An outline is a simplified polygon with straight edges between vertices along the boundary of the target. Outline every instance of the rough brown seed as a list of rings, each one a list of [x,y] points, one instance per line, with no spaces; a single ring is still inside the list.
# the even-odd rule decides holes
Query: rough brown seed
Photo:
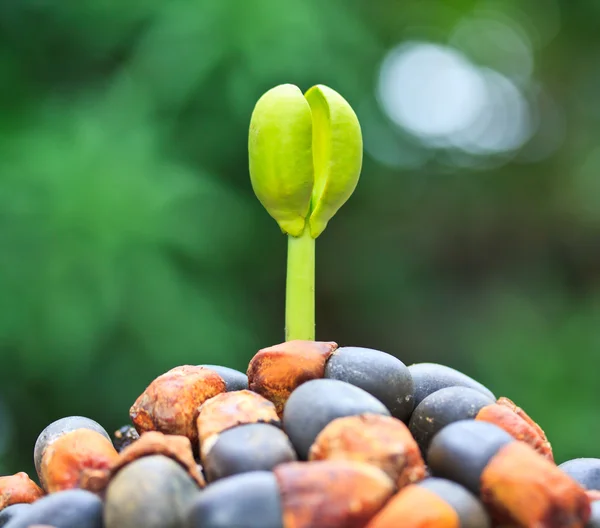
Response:
[[[410,485],[392,497],[381,511],[372,519],[366,528],[390,528],[394,527],[411,528],[460,528],[460,521],[458,515],[451,506],[437,495],[431,491],[416,485]]]
[[[278,465],[274,470],[281,494],[284,528],[316,528],[328,526],[339,528],[364,528],[372,517],[378,512],[395,490],[393,483],[385,473],[370,465],[358,462],[336,461],[321,461],[317,462],[295,462]]]
[[[190,440],[184,436],[167,435],[158,432],[143,433],[137,441],[125,448],[121,452],[109,467],[101,471],[86,471],[83,476],[83,488],[96,493],[102,494],[113,477],[123,468],[130,463],[140,458],[147,456],[162,455],[172,459],[181,465],[198,485],[202,488],[206,485],[205,479],[199,469],[194,457]]]
[[[346,460],[369,463],[384,471],[394,482],[398,488],[421,481],[425,476],[425,465],[418,446],[406,425],[402,422],[392,417],[370,414],[339,418],[331,422],[318,436],[309,453],[309,460]]]
[[[522,418],[529,424],[533,427],[539,436],[543,441],[548,442],[546,435],[542,428],[533,420],[531,419],[525,411],[509,399],[505,397],[500,397],[496,403],[500,405],[506,406]]]
[[[10,476],[0,477],[0,510],[14,504],[31,503],[44,496],[44,491],[33,481],[29,477],[26,472],[20,472]]]
[[[549,460],[554,461],[550,443],[543,437],[539,433],[539,427],[533,427],[531,419],[527,420],[508,406],[496,403],[482,408],[476,416],[476,420],[488,422],[496,425],[503,429],[516,439],[525,442],[540,454]]]
[[[100,433],[87,429],[78,429],[63,435],[47,447],[43,455],[40,467],[40,479],[43,487],[49,493],[81,487],[85,480],[84,473],[94,470],[102,471],[108,469],[117,458],[118,454],[111,442]]]
[[[154,380],[138,398],[130,410],[130,416],[138,432],[158,431],[166,434],[187,436],[195,447],[198,439],[196,423],[199,407],[208,399],[227,390],[224,380],[215,372],[205,367],[187,365],[174,368]]]
[[[515,438],[530,445],[541,455],[554,463],[554,456],[552,452],[552,447],[543,429],[535,422],[531,418],[527,413],[513,402],[504,396],[499,398],[495,405],[491,405],[481,410],[475,419],[492,423],[503,429]]]
[[[490,461],[482,473],[481,482],[481,498],[497,522],[524,528],[534,527],[539,528],[583,528],[590,515],[590,505],[584,489],[551,462],[537,453],[533,448],[523,442],[513,442],[502,448]]]
[[[323,377],[326,363],[329,357],[339,346],[334,342],[320,342],[297,340],[287,342],[271,347],[260,350],[251,360],[247,372],[249,383],[249,389],[263,396],[275,404],[278,416],[282,415],[284,406],[290,394],[296,387],[309,380]]]
[[[255,423],[265,423],[280,426],[281,422],[278,416],[273,403],[258,394],[248,390],[242,390],[220,394],[208,400],[200,407],[197,422],[197,427],[202,457],[206,456],[208,452],[216,440],[218,434],[226,430],[239,425]]]

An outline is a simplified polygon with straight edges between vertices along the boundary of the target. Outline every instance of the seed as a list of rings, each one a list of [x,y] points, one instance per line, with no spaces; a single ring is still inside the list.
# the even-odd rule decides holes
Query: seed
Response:
[[[197,484],[177,462],[161,454],[138,459],[121,469],[111,481],[106,491],[105,512],[105,524],[107,528],[180,528],[191,503],[200,490]]]
[[[422,480],[425,476],[425,466],[418,447],[406,425],[396,418],[373,414],[362,414],[362,415],[339,418],[334,420],[323,429],[310,449],[309,460],[342,460],[364,462],[375,466],[384,471],[393,481],[399,489],[405,486]]]
[[[275,426],[263,423],[256,423],[237,426],[220,433],[211,448],[203,458],[204,469],[209,482],[240,473],[256,471],[270,471],[279,464],[296,460],[296,454],[290,440],[282,430]]]
[[[524,412],[518,413],[508,406],[501,403],[496,403],[485,407],[480,410],[475,419],[479,421],[484,421],[495,424],[506,431],[517,440],[525,442],[533,448],[541,455],[553,462],[553,455],[550,443],[547,440],[543,431],[540,435],[541,428],[528,417],[524,419]]]
[[[491,525],[491,521],[483,505],[479,499],[465,488],[456,483],[449,480],[437,478],[428,478],[419,483],[419,486],[433,492],[449,504],[457,514],[459,519],[461,528],[489,528]]]
[[[215,372],[207,368],[186,365],[174,368],[154,380],[138,398],[130,410],[130,416],[136,428],[140,434],[148,431],[158,431],[166,434],[188,436],[193,446],[197,446],[198,436],[196,421],[200,405],[210,398],[226,391],[225,381]]]
[[[104,528],[103,519],[103,505],[101,499],[88,491],[76,489],[56,492],[41,498],[26,509],[18,513],[6,524],[6,528],[30,528],[36,525],[48,525],[63,528]]]
[[[347,382],[363,389],[384,403],[393,417],[403,420],[407,420],[413,410],[414,400],[413,401],[414,386],[411,374],[405,364],[397,358],[387,353],[373,349],[357,347],[341,347],[334,351],[326,362],[324,377]]]
[[[215,365],[200,365],[214,371],[223,379],[226,385],[226,389],[228,392],[248,389],[248,377],[242,372],[228,367]]]
[[[366,528],[394,528],[398,527],[407,528],[461,528],[460,521],[457,513],[452,506],[432,491],[417,485],[410,485],[394,495],[377,515],[373,518]]]
[[[492,424],[467,420],[456,422],[445,427],[433,438],[427,454],[427,462],[435,476],[452,480],[462,485],[477,495],[481,494],[481,475],[491,459],[501,448],[515,441],[507,432]]]
[[[311,446],[315,441],[318,435],[329,423],[338,418],[368,413],[389,416],[389,412],[383,404],[373,396],[358,387],[342,381],[329,379],[315,379],[307,382],[299,386],[290,396],[285,406],[283,422],[285,430],[292,442],[298,454],[300,459],[306,460]]]
[[[568,460],[558,467],[576,481],[587,490],[593,490],[600,491],[600,459],[594,458],[577,458],[579,459]]]
[[[316,462],[296,462],[283,464],[275,468],[274,472],[279,484],[283,509],[284,526],[298,528],[318,528],[325,527],[348,528],[363,527],[382,507],[394,491],[394,484],[384,472],[373,466],[359,462],[337,461],[320,461]]]
[[[25,513],[32,505],[28,503],[19,503],[8,506],[0,511],[0,528],[5,526],[8,522],[17,516]]]
[[[454,386],[441,389],[424,398],[412,414],[409,424],[410,431],[424,454],[426,453],[432,438],[444,427],[449,424],[460,420],[473,419],[482,408],[495,402],[488,397],[475,389],[461,386]]]
[[[44,495],[44,491],[23,472],[20,472],[12,476],[0,477],[0,510],[15,504],[26,503],[33,503]]]
[[[280,426],[280,421],[273,404],[265,398],[248,390],[242,390],[220,394],[208,400],[200,407],[197,420],[197,427],[202,457],[204,457],[216,439],[216,435],[226,430],[239,425],[254,423],[269,423]]]
[[[102,434],[90,429],[78,429],[63,435],[50,444],[43,453],[40,469],[40,479],[44,488],[48,493],[80,487],[87,487],[87,475],[91,472],[97,471],[101,472],[111,467],[112,463],[118,458],[118,454],[110,441]]]
[[[420,404],[422,400],[431,394],[441,389],[449,387],[458,386],[466,387],[477,390],[491,399],[495,401],[496,399],[492,392],[483,385],[465,374],[445,365],[433,363],[419,363],[409,366],[408,369],[414,382],[414,402],[415,408]]]
[[[247,372],[250,390],[256,392],[274,403],[277,412],[281,417],[286,402],[292,392],[304,382],[314,379],[322,378],[324,374],[326,361],[333,351],[337,348],[337,344],[333,342],[319,342],[295,340],[260,350],[251,360]]]
[[[200,488],[205,486],[204,478],[194,458],[191,444],[188,438],[183,436],[167,435],[157,432],[147,432],[142,435],[139,440],[124,449],[108,468],[101,471],[95,470],[86,470],[81,477],[85,488],[96,493],[103,494],[111,479],[123,468],[135,461],[144,457],[161,455],[170,458],[181,466],[196,483]]]
[[[253,528],[284,528],[280,494],[277,481],[273,473],[262,471],[254,471],[224,478],[210,485],[193,500],[188,512],[184,528],[232,528],[236,527]]]
[[[65,434],[81,429],[86,429],[97,432],[110,441],[110,437],[101,425],[94,421],[88,418],[79,416],[71,416],[57,420],[49,425],[41,432],[36,441],[34,449],[34,461],[37,474],[43,487],[43,480],[41,474],[41,466],[43,456],[48,446]]]
[[[496,522],[524,527],[555,528],[582,528],[590,515],[589,501],[583,488],[551,462],[523,442],[514,440],[506,431],[491,423],[470,420],[456,422],[444,428],[434,437],[429,450],[427,460],[434,475],[454,480],[479,496]]]

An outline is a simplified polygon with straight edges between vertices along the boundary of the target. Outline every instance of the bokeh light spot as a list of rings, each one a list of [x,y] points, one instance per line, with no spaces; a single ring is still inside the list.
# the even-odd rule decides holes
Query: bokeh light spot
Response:
[[[480,112],[485,100],[485,86],[477,72],[461,54],[449,48],[429,43],[409,43],[392,50],[385,59],[382,66],[379,84],[379,97],[384,110],[395,123],[423,138],[436,138],[447,136],[470,125]]]
[[[515,152],[528,140],[533,132],[529,104],[519,87],[509,78],[494,70],[477,66],[453,48],[431,43],[413,42],[396,47],[390,51],[382,63],[378,89],[379,100],[383,110],[395,124],[417,137],[430,148],[439,149],[455,148],[472,155],[483,156]]]

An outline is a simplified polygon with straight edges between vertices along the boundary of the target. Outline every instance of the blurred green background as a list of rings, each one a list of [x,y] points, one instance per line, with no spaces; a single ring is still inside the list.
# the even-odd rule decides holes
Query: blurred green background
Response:
[[[599,456],[600,334],[600,2],[560,0],[444,1],[412,0],[172,0],[168,2],[149,0],[5,0],[0,3],[0,341],[0,472],[33,471],[32,454],[37,433],[56,418],[79,413],[97,420],[111,431],[128,422],[128,407],[154,377],[179,364],[217,363],[244,369],[257,349],[283,341],[286,240],[251,192],[247,161],[247,131],[254,103],[269,87],[289,81],[305,89],[320,82],[341,92],[356,110],[364,129],[365,157],[360,186],[317,242],[317,339],[388,350],[406,362],[437,361],[461,369],[522,406],[547,430],[559,462],[578,456]]]

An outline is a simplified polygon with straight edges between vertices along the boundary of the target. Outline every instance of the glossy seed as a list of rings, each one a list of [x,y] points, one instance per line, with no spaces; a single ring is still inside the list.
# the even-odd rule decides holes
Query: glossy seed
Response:
[[[225,381],[214,371],[203,367],[186,365],[174,368],[155,379],[137,399],[130,410],[130,416],[132,421],[139,433],[151,431],[157,431],[166,434],[188,436],[193,446],[197,446],[198,436],[196,422],[199,407],[207,400],[226,391]]]
[[[48,446],[43,455],[40,470],[40,480],[45,490],[50,493],[63,490],[82,487],[87,488],[88,473],[102,472],[110,468],[118,457],[118,453],[111,442],[98,432],[88,429],[78,429],[63,435]]]
[[[555,465],[523,442],[515,441],[501,448],[490,460],[481,476],[481,498],[489,512],[497,520],[501,520],[516,526],[548,528],[582,528],[590,517],[590,507],[589,500],[584,489]]]
[[[508,408],[516,414],[526,422],[535,430],[537,436],[544,442],[548,442],[547,436],[544,431],[523,409],[519,407],[512,401],[506,397],[499,397],[496,403],[499,405],[504,406]]]
[[[414,404],[416,408],[425,397],[441,389],[456,386],[468,387],[477,390],[491,399],[495,401],[497,397],[486,387],[472,378],[459,371],[444,365],[433,363],[419,363],[408,366],[414,385]]]
[[[381,401],[388,409],[393,417],[403,420],[407,420],[413,410],[414,399],[413,401],[414,387],[412,377],[406,365],[397,358],[387,353],[373,349],[357,347],[342,347],[334,351],[327,361],[324,377],[347,382],[363,389]]]
[[[248,378],[246,374],[235,369],[228,367],[210,364],[202,365],[201,366],[215,371],[224,381],[228,392],[248,389]]]
[[[111,481],[106,491],[105,514],[106,528],[137,528],[142,526],[146,528],[180,528],[191,503],[200,490],[197,484],[176,461],[161,455],[155,455],[138,459],[121,469]]]
[[[384,471],[393,481],[399,489],[405,486],[422,480],[426,475],[425,465],[418,447],[406,425],[394,417],[371,414],[357,415],[335,419],[323,429],[310,449],[309,460],[340,460],[364,462],[375,466]]]
[[[279,426],[281,422],[275,408],[274,404],[260,395],[248,390],[243,390],[220,394],[206,401],[199,409],[197,421],[197,427],[200,446],[201,457],[204,458],[216,440],[218,435],[226,430],[240,425],[254,423],[267,423]]]
[[[17,516],[25,513],[29,509],[31,505],[25,503],[23,504],[16,504],[12,505],[0,510],[0,528],[4,527],[9,521]]]
[[[501,448],[516,441],[508,433],[496,426],[485,422],[478,422],[471,420],[465,420],[452,423],[444,428],[434,437],[428,450],[426,460],[433,475],[457,482],[475,494],[479,496],[481,484],[481,475],[489,462]]]
[[[283,423],[285,431],[291,440],[300,458],[306,461],[311,446],[321,431],[332,421],[337,418],[368,413],[389,416],[389,412],[383,403],[362,389],[343,381],[328,379],[319,379],[306,382],[297,388],[290,396],[285,406]]]
[[[84,488],[99,494],[103,494],[112,478],[123,468],[135,461],[144,457],[161,455],[177,462],[196,483],[200,487],[204,487],[206,483],[202,474],[202,468],[198,466],[194,457],[191,443],[186,436],[166,435],[160,432],[152,431],[143,434],[140,439],[124,449],[110,467],[102,471],[94,470],[84,471],[82,480],[85,484]]]
[[[15,475],[0,477],[0,510],[5,508],[14,504],[27,503],[33,503],[44,495],[44,491],[23,472],[20,472]]]
[[[220,433],[216,441],[203,459],[205,473],[209,482],[240,473],[256,471],[269,471],[279,464],[296,460],[296,454],[290,440],[282,430],[275,426],[262,423],[257,423],[238,426]]]
[[[490,528],[491,524],[490,518],[481,502],[477,497],[462,486],[450,480],[432,477],[426,479],[419,483],[419,487],[432,491],[450,505],[457,514],[460,522],[460,528]]]
[[[514,410],[505,405],[494,403],[496,404],[486,406],[480,410],[475,418],[476,420],[489,422],[502,428],[517,440],[525,442],[537,451],[541,455],[553,462],[553,455],[550,443],[546,440],[545,435],[540,435],[538,431],[539,426],[535,428],[534,423],[531,419],[527,420],[521,414],[517,414]]]
[[[293,340],[260,350],[251,360],[247,372],[249,384],[249,389],[263,396],[274,404],[277,412],[281,416],[286,402],[291,393],[298,387],[309,380],[321,378],[324,376],[325,365],[328,358],[337,347],[335,342],[319,342],[300,340]]]
[[[274,473],[260,471],[246,473],[224,478],[210,485],[195,498],[188,509],[184,528],[231,528],[235,527],[252,528],[284,528],[283,517],[279,488]]]
[[[96,495],[84,490],[69,490],[54,493],[40,499],[25,510],[16,515],[6,524],[4,528],[29,528],[33,525],[48,525],[63,528],[104,528],[102,501]]]
[[[587,490],[600,490],[600,459],[594,458],[577,458],[565,462],[558,467]]]
[[[280,488],[283,511],[284,526],[298,528],[320,528],[327,527],[346,528],[363,527],[382,507],[394,491],[394,484],[384,472],[373,466],[361,462],[341,461],[319,461],[317,462],[296,462],[279,465],[274,471]]]
[[[80,429],[88,429],[96,432],[100,434],[110,441],[110,436],[100,424],[88,418],[79,416],[71,416],[57,420],[49,425],[41,432],[36,441],[34,449],[34,463],[38,476],[41,481],[41,469],[42,457],[48,446],[65,434]]]
[[[462,528],[457,512],[445,501],[432,491],[415,484],[404,488],[394,495],[366,526],[366,528]]]
[[[451,423],[461,420],[474,419],[482,408],[495,403],[492,399],[478,391],[467,387],[456,386],[441,389],[424,398],[414,411],[409,422],[409,428],[422,451],[426,453],[432,438],[444,427]]]

